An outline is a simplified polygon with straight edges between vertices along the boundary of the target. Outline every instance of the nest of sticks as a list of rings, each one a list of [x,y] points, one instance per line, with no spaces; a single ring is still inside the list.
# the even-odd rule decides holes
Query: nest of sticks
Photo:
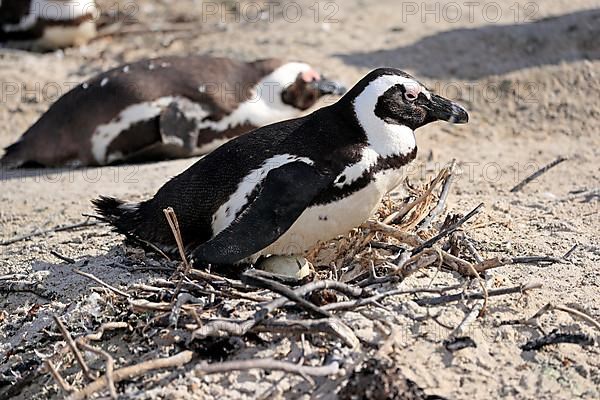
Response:
[[[450,328],[444,344],[450,352],[472,345],[472,340],[465,333],[470,323],[487,312],[490,297],[517,293],[523,295],[541,285],[529,284],[503,287],[488,276],[491,269],[517,263],[554,263],[566,260],[547,257],[499,257],[483,260],[468,232],[482,209],[483,203],[465,215],[445,213],[446,203],[455,175],[453,163],[423,187],[417,188],[405,183],[410,196],[400,203],[387,198],[372,219],[346,236],[318,245],[305,255],[315,267],[310,276],[300,281],[249,268],[235,277],[225,277],[206,270],[192,269],[183,256],[181,262],[162,260],[159,267],[155,261],[150,269],[157,272],[147,283],[117,289],[92,275],[78,272],[99,284],[95,291],[101,296],[105,309],[94,320],[95,327],[76,337],[68,330],[61,317],[56,316],[55,351],[44,358],[39,374],[50,374],[69,399],[81,399],[102,393],[116,399],[118,382],[146,376],[156,371],[184,367],[195,376],[251,369],[276,370],[300,376],[313,385],[318,377],[336,377],[321,384],[316,390],[338,391],[341,398],[351,398],[357,390],[368,391],[363,385],[352,385],[351,373],[364,379],[364,374],[386,364],[383,360],[393,349],[394,331],[399,327],[385,320],[377,322],[384,334],[381,342],[364,346],[345,318],[347,313],[386,306],[384,301],[411,302],[423,307],[449,307],[460,302],[468,305],[461,323]],[[282,335],[303,345],[308,341],[320,354],[309,361],[306,353],[298,363],[275,359],[236,359],[236,346],[231,345],[233,339],[247,347],[256,346]],[[113,357],[109,346],[121,334],[144,361],[136,363],[132,357]],[[528,320],[516,320],[509,323],[531,324],[544,312],[555,310],[567,312],[584,319],[600,330],[600,325],[584,313],[567,307],[556,307],[550,304]],[[382,388],[398,384],[410,387],[416,399],[421,391],[396,374],[374,389],[380,396],[404,390],[396,386],[381,394]],[[403,283],[409,276],[428,269],[433,275],[430,284],[423,287],[407,287]],[[594,337],[565,337],[554,331],[548,343],[564,340],[586,345],[594,342]],[[451,285],[432,284],[439,271],[450,271],[458,283]],[[176,238],[181,243],[177,219],[172,210],[165,210],[165,214]],[[361,358],[349,362],[348,354],[360,348]],[[149,255],[131,250],[131,257],[143,261]],[[94,369],[89,365],[93,357]]]

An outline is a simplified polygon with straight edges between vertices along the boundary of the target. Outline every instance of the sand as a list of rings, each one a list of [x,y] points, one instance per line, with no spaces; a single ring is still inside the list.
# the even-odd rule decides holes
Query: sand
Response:
[[[539,334],[533,327],[499,326],[498,321],[529,317],[548,302],[581,307],[598,321],[600,314],[599,230],[600,192],[600,11],[596,0],[540,0],[514,7],[514,0],[485,1],[471,10],[459,2],[460,16],[439,2],[437,14],[425,13],[436,5],[433,1],[402,3],[393,0],[318,2],[318,23],[312,1],[299,1],[284,9],[285,1],[256,23],[253,9],[240,7],[243,14],[237,22],[232,16],[207,15],[208,9],[199,1],[180,0],[172,8],[167,0],[134,3],[133,18],[149,26],[178,22],[199,27],[193,31],[163,34],[138,34],[97,40],[84,47],[40,54],[0,49],[1,100],[0,105],[0,147],[11,143],[48,108],[58,94],[98,72],[121,63],[151,56],[198,53],[251,59],[275,56],[308,61],[329,77],[352,84],[371,68],[383,65],[404,69],[438,92],[465,104],[471,117],[468,125],[454,126],[436,123],[418,131],[419,156],[410,172],[412,181],[422,183],[454,158],[462,171],[448,203],[449,211],[465,213],[482,201],[486,207],[480,221],[491,223],[471,231],[483,256],[544,254],[559,257],[578,243],[569,263],[545,267],[521,265],[496,270],[496,278],[507,284],[539,281],[544,286],[523,299],[513,296],[491,299],[489,314],[475,322],[470,333],[478,346],[451,354],[441,345],[448,332],[430,321],[418,323],[407,317],[396,303],[389,304],[405,327],[393,362],[428,393],[455,399],[492,398],[549,399],[600,398],[600,351],[598,346],[556,345],[537,352],[522,351],[519,346]],[[52,302],[28,293],[0,293],[0,385],[16,380],[14,369],[36,350],[47,355],[53,348],[44,330],[52,328],[51,313],[63,315],[75,332],[85,333],[91,328],[85,323],[100,307],[89,288],[95,285],[50,254],[52,250],[79,261],[74,265],[118,287],[146,281],[153,272],[134,272],[114,266],[127,260],[119,236],[102,225],[89,228],[43,235],[0,247],[0,275],[23,274],[30,280],[39,280],[51,294]],[[82,213],[91,213],[89,200],[101,194],[137,200],[151,196],[163,183],[192,164],[194,158],[151,164],[75,170],[40,170],[2,171],[0,178],[0,242],[37,230],[83,221]],[[197,378],[183,370],[156,375],[165,379],[128,382],[121,387],[128,398],[254,398],[258,396],[309,398],[324,382],[314,389],[300,378],[256,371]],[[235,357],[264,356],[293,359],[297,343],[281,337],[269,346],[242,350]],[[594,333],[590,326],[558,311],[541,318],[543,328]],[[47,374],[29,383],[17,398],[41,398],[61,396]],[[561,156],[568,159],[515,194],[509,190],[531,172]],[[355,328],[359,337],[371,340],[380,334],[370,320],[358,313]],[[453,327],[464,315],[453,308],[442,313],[440,319]],[[412,277],[404,286],[427,284],[431,276]],[[303,10],[297,22],[296,5]],[[492,7],[503,10],[498,18]],[[336,397],[331,391],[322,397]]]

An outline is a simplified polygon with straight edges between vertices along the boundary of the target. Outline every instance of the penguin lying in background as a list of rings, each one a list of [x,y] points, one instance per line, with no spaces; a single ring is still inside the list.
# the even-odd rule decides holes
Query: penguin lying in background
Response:
[[[18,43],[23,47],[32,47],[37,49],[46,50],[83,45],[96,36],[96,25],[94,19],[99,13],[94,0],[0,0],[0,42],[11,42]]]
[[[332,239],[360,225],[376,211],[384,195],[400,184],[403,178],[402,168],[416,157],[417,150],[414,130],[438,119],[460,124],[468,121],[468,114],[462,107],[431,92],[409,75],[397,69],[382,68],[370,72],[336,103],[318,110],[307,116],[263,127],[225,144],[164,185],[152,199],[136,204],[129,204],[113,198],[103,197],[93,201],[97,211],[118,231],[154,244],[166,251],[173,251],[175,242],[162,210],[171,206],[177,214],[184,244],[194,263],[229,265],[241,262],[255,262],[261,255],[288,255],[301,254],[319,241]]]
[[[28,129],[16,143],[8,147],[0,162],[0,166],[12,168],[29,165],[54,166],[87,166],[129,162],[141,162],[194,156],[208,153],[228,140],[261,126],[298,116],[316,103],[325,94],[343,94],[344,89],[334,82],[324,79],[308,64],[270,59],[247,63],[225,58],[214,58],[202,56],[184,57],[166,57],[141,61],[121,66],[99,75],[73,89],[60,98],[37,122]]]

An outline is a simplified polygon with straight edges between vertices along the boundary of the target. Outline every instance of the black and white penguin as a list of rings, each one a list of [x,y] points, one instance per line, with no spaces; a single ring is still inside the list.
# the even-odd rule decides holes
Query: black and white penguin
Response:
[[[47,50],[85,44],[97,34],[95,19],[100,14],[94,0],[0,0],[0,43],[7,42],[21,43],[21,45]]]
[[[168,57],[141,61],[121,66],[99,75],[69,91],[51,106],[49,110],[12,145],[7,148],[0,165],[11,168],[27,165],[56,166],[85,166],[129,162],[141,162],[206,154],[232,138],[264,125],[296,117],[315,104],[325,94],[342,94],[344,89],[336,83],[323,78],[309,64],[270,59],[247,63],[226,58],[214,58],[202,56]]]
[[[98,212],[120,232],[152,243],[168,251],[175,245],[170,229],[164,221],[163,208],[172,207],[177,214],[185,246],[195,263],[226,265],[242,262],[253,262],[263,255],[298,255],[321,240],[328,240],[345,233],[365,222],[378,207],[384,195],[400,184],[403,178],[402,168],[416,157],[415,129],[437,120],[461,123],[468,122],[468,114],[462,107],[433,93],[409,75],[397,69],[381,68],[370,72],[336,103],[318,110],[307,116],[263,127],[222,146],[164,185],[152,199],[136,204],[128,204],[113,198],[101,197],[93,202]]]

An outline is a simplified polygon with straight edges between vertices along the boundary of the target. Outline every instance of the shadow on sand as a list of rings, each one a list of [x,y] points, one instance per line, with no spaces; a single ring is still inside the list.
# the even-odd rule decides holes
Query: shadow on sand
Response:
[[[587,59],[591,60],[600,59],[600,9],[593,9],[560,16],[547,18],[535,22],[511,25],[491,25],[470,29],[463,28],[439,33],[426,37],[411,45],[388,50],[336,55],[349,65],[373,68],[385,65],[411,70],[420,76],[444,79],[454,78],[467,80],[505,73],[525,68]]]

